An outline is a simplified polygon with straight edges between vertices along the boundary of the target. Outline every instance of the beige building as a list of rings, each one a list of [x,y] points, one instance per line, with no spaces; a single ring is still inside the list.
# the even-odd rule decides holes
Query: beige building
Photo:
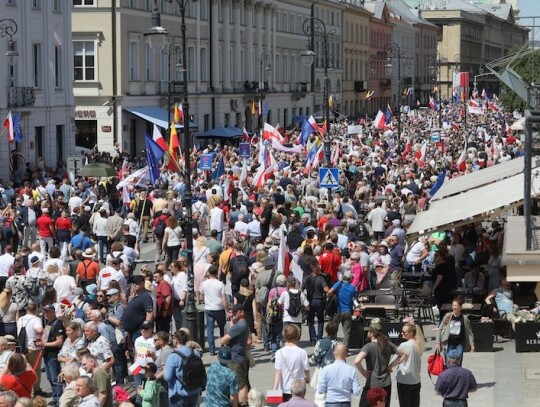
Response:
[[[475,6],[463,0],[445,0],[444,4],[438,0],[429,0],[422,3],[420,10],[421,16],[430,22],[442,28],[442,31],[438,47],[441,57],[440,78],[442,98],[450,98],[452,94],[452,79],[454,71],[469,72],[470,78],[469,88],[472,90],[475,76],[485,72],[483,67],[489,62],[507,55],[512,47],[518,47],[528,40],[528,30],[515,23],[511,4],[486,4]],[[485,88],[488,94],[498,93],[499,89],[498,81],[489,76],[482,76],[477,80],[479,89]]]
[[[315,108],[316,97],[309,97],[310,70],[301,62],[300,53],[306,49],[307,37],[302,30],[303,21],[310,16],[310,2],[298,0],[277,1],[229,0],[211,0],[207,2],[189,2],[186,13],[187,35],[187,65],[190,114],[199,131],[204,131],[220,125],[245,125],[250,131],[257,126],[257,115],[252,115],[252,104],[258,102],[259,90],[263,88],[265,121],[281,127],[290,126],[295,115],[312,114]],[[180,11],[176,0],[156,2],[160,8],[161,24],[169,33],[168,43],[161,52],[153,51],[144,32],[151,27],[151,11],[154,6],[154,0],[80,0],[78,6],[74,6],[72,15],[75,70],[74,90],[76,109],[77,145],[92,148],[96,143],[101,150],[111,151],[115,142],[125,151],[135,154],[144,148],[144,133],[151,130],[152,122],[165,129],[168,121],[169,87],[172,102],[181,99],[183,84],[180,69],[182,54],[174,44],[180,41]],[[324,6],[323,17],[334,18],[335,27],[340,23],[341,13]],[[341,88],[341,70],[335,70],[332,79],[332,91]],[[334,64],[340,63],[341,41],[339,33],[339,45],[333,48]]]
[[[364,93],[368,90],[370,70],[370,32],[369,27],[372,14],[361,6],[352,5],[343,10],[343,94],[342,113],[349,117],[357,117],[367,113],[367,103],[364,97]]]

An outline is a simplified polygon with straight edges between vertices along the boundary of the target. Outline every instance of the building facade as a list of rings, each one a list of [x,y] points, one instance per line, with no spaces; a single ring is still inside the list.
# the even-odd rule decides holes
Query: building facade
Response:
[[[0,81],[7,85],[0,94],[0,116],[3,122],[8,113],[18,114],[23,138],[21,143],[8,143],[5,132],[0,140],[0,158],[6,165],[0,166],[0,176],[5,182],[12,176],[14,182],[18,182],[25,170],[25,163],[29,163],[32,168],[39,162],[42,166],[56,168],[58,162],[75,151],[74,132],[74,104],[72,88],[73,72],[71,38],[71,1],[19,0],[5,0],[0,5],[0,17],[6,25],[10,19],[15,23],[17,30],[12,36],[6,35],[0,40],[0,52],[3,56],[8,50],[8,41],[11,39],[15,53],[11,58],[5,58],[7,63],[0,64]]]

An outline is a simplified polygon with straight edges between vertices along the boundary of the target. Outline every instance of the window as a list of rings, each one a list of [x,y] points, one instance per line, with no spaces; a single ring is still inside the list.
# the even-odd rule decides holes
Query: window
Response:
[[[208,114],[204,114],[203,121],[204,131],[208,131],[210,126],[210,115]]]
[[[145,10],[147,11],[151,11],[153,9],[153,5],[154,1],[152,0],[145,0]]]
[[[130,0],[129,5],[130,8],[137,9],[138,7],[138,0]]]
[[[92,81],[96,80],[95,73],[95,44],[91,41],[73,41],[74,53],[74,80],[79,81]]]
[[[187,62],[188,76],[188,81],[194,81],[195,79],[195,48],[193,47],[188,47],[188,58],[186,62]]]
[[[225,113],[224,116],[224,126],[229,126],[230,124],[230,113]]]
[[[81,147],[89,149],[93,149],[97,142],[97,120],[75,120],[75,144],[77,147]],[[37,139],[36,144],[37,146]]]
[[[73,6],[94,6],[95,4],[95,0],[73,0]]]
[[[55,88],[61,88],[62,77],[61,66],[62,68],[61,53],[61,48],[58,44],[54,49],[54,80]]]
[[[39,127],[35,127],[35,149],[36,157],[35,155],[36,160],[41,157],[43,157],[43,153],[44,139],[43,141],[44,127],[42,126],[37,126]]]
[[[130,42],[129,45],[129,63],[130,75],[129,77],[130,81],[138,81],[139,79],[139,72],[138,67],[139,69],[138,58],[139,58],[138,47],[139,44],[136,42]]]
[[[61,12],[61,1],[63,0],[53,0],[53,12]]]
[[[16,0],[7,0],[6,3],[9,6],[16,6]]]
[[[33,44],[32,55],[33,79],[33,84],[35,88],[40,88],[42,84],[42,47],[39,43],[37,44]]]
[[[200,51],[200,73],[201,77],[200,80],[204,82],[209,80],[208,79],[208,73],[207,52],[207,48],[201,48]]]
[[[146,70],[146,81],[153,81],[154,79],[154,53],[149,44],[146,44],[145,47]]]
[[[35,9],[40,9],[41,7],[41,0],[32,0],[32,8]]]

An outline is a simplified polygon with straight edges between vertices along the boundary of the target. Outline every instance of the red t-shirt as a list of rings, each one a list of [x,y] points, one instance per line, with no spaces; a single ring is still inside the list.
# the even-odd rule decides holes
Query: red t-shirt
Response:
[[[37,224],[38,234],[42,237],[52,237],[52,233],[50,229],[53,223],[51,218],[49,216],[43,215],[37,219]]]
[[[37,382],[37,378],[36,373],[32,370],[28,370],[17,376],[15,376],[10,373],[3,375],[0,382],[5,389],[14,391],[19,397],[24,397],[31,398],[32,396],[31,392],[33,384]]]
[[[166,304],[166,297],[172,296],[172,289],[170,285],[167,281],[163,280],[157,285],[156,290],[156,302],[159,316],[172,316],[173,312],[173,303],[172,298],[166,313],[162,312]]]
[[[337,255],[332,251],[325,251],[319,258],[319,263],[322,272],[325,272],[330,275],[332,283],[337,282],[337,272],[341,264],[341,257]]]
[[[71,230],[72,223],[71,220],[72,219],[61,217],[57,219],[56,223],[56,227],[57,229],[66,230]]]

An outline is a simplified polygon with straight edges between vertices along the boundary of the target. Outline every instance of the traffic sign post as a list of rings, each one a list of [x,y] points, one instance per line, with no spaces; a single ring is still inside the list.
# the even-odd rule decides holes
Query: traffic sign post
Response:
[[[339,185],[339,172],[338,168],[319,168],[319,184],[321,188],[337,188]]]

